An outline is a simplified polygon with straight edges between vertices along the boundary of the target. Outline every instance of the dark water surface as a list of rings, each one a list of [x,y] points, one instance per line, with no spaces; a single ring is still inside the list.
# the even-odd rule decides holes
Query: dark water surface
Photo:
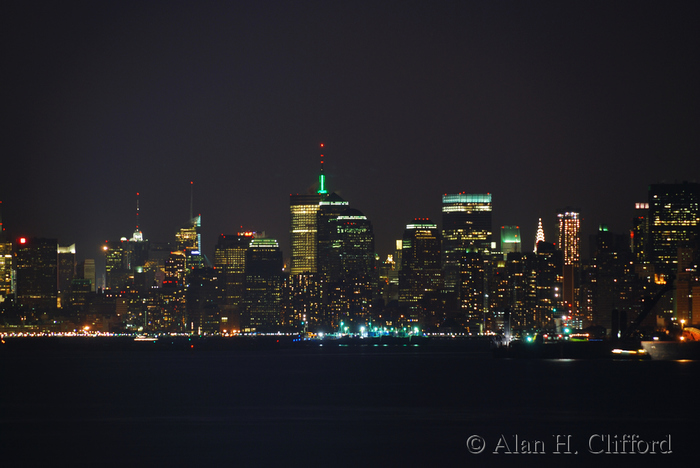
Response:
[[[223,466],[670,466],[690,461],[700,445],[696,404],[700,390],[700,362],[585,360],[500,360],[486,353],[399,347],[356,347],[264,350],[173,351],[95,350],[16,350],[0,353],[0,466]],[[602,437],[622,439],[626,434],[651,442],[671,438],[671,454],[590,454],[589,439],[594,436],[594,452],[605,448]],[[470,453],[466,440],[477,435],[486,443],[483,453]],[[545,454],[505,453],[528,447]]]

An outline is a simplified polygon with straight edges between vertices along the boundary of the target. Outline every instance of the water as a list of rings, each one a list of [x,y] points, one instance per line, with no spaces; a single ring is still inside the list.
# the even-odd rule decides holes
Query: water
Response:
[[[700,383],[700,362],[576,360],[498,360],[486,353],[428,349],[417,347],[351,348],[198,351],[58,350],[16,350],[0,353],[1,390],[0,395],[0,450],[4,466],[34,466],[60,461],[79,466],[561,466],[671,465],[694,455],[698,428],[692,410]],[[590,454],[587,441],[594,435],[623,437],[626,433],[651,441],[672,437],[672,454]],[[545,454],[506,454],[505,448],[497,448],[499,440],[506,440],[512,453],[517,436]],[[474,434],[483,438],[487,448],[480,454],[470,453],[465,441]],[[569,441],[570,455],[556,454],[556,436]]]

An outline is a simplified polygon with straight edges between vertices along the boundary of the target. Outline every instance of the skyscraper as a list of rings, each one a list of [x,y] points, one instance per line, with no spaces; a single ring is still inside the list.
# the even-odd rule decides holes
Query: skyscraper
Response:
[[[16,302],[19,307],[39,311],[47,311],[54,310],[57,306],[57,251],[58,243],[56,239],[33,238],[22,238],[18,239],[14,246],[14,264],[16,272]]]
[[[58,246],[57,254],[58,262],[58,275],[57,282],[59,294],[62,301],[67,300],[70,290],[72,282],[76,275],[76,251],[75,244],[68,246]]]
[[[95,293],[96,289],[96,274],[95,259],[86,259],[78,264],[76,274],[77,278],[83,279],[90,282],[90,291]]]
[[[291,232],[291,274],[312,274],[317,272],[317,236],[318,222],[317,215],[321,198],[320,194],[296,194],[290,196]]]
[[[240,310],[245,290],[246,253],[250,246],[251,242],[257,234],[253,232],[240,232],[235,235],[227,235],[221,234],[217,243],[214,256],[216,269],[218,270],[221,283],[221,301],[222,321],[229,323],[228,330],[240,330]]]
[[[361,211],[353,209],[347,209],[329,223],[332,227],[332,248],[331,257],[336,267],[329,271],[328,280],[329,309],[330,313],[329,321],[335,328],[342,320],[348,323],[363,324],[368,321],[373,295],[376,288],[376,278],[374,244],[374,238],[372,224]]]
[[[413,223],[407,225],[403,235],[401,269],[399,275],[399,305],[408,308],[408,321],[413,322],[419,322],[422,311],[419,303],[427,294],[439,292],[443,285],[443,281],[441,265],[441,235],[436,225],[426,218],[416,218]]]
[[[572,265],[577,269],[580,265],[580,217],[579,210],[569,208],[557,212],[559,230],[558,241],[559,248],[563,253],[563,259],[564,265]]]
[[[685,247],[697,242],[700,237],[700,184],[684,182],[673,184],[654,184],[649,186],[649,235],[651,260],[658,273],[675,274],[678,262],[678,247]]]
[[[501,249],[506,256],[508,253],[521,252],[521,239],[519,226],[502,226],[501,231]]]
[[[188,332],[200,335],[220,332],[220,313],[218,303],[220,294],[219,290],[220,284],[218,276],[218,270],[211,268],[196,268],[191,270],[188,276],[188,286],[185,293],[185,299],[187,319],[187,328]]]
[[[635,263],[642,264],[649,262],[648,248],[649,230],[649,202],[635,203],[635,216],[632,221],[632,229],[630,232],[631,249],[634,256]]]
[[[492,231],[492,194],[461,194],[444,194],[442,198],[442,262],[445,274],[445,287],[448,292],[458,292],[459,273],[463,255],[468,252],[487,252],[491,251]]]
[[[191,218],[189,222],[178,230],[176,234],[176,247],[178,251],[182,251],[185,255],[186,259],[186,268],[190,270],[204,267],[203,255],[201,248],[201,215],[198,216]]]
[[[7,241],[5,230],[2,220],[2,201],[0,201],[0,305],[12,294],[12,243]]]
[[[105,287],[108,289],[117,290],[123,288],[126,284],[129,274],[127,253],[125,247],[127,241],[125,237],[120,241],[107,241],[103,246],[103,250],[105,254],[105,264],[106,282]]]
[[[590,287],[592,294],[592,320],[598,325],[604,326],[610,331],[613,327],[613,310],[622,313],[631,318],[634,304],[630,292],[633,288],[634,273],[632,265],[632,255],[627,236],[617,235],[610,231],[607,225],[600,225],[597,235],[591,236],[591,248]]]
[[[282,255],[276,239],[258,238],[252,240],[249,248],[246,253],[246,264],[244,306],[241,319],[241,327],[243,331],[277,331],[281,323],[281,297],[283,277],[283,262]]]
[[[325,281],[333,280],[333,275],[337,276],[341,270],[339,247],[336,241],[337,235],[337,219],[339,215],[348,209],[349,203],[334,192],[321,199],[317,216],[317,263],[318,271],[323,277]]]
[[[492,197],[490,193],[484,194],[471,194],[462,193],[458,194],[445,194],[442,198],[442,214],[444,242],[450,246],[455,243],[458,248],[481,251],[487,251],[491,249],[492,235]]]
[[[536,232],[536,236],[534,248],[533,252],[537,253],[537,245],[539,242],[543,242],[545,241],[545,237],[541,218],[539,218],[538,223],[538,227]]]
[[[175,251],[170,253],[164,264],[165,273],[160,293],[160,315],[154,319],[154,328],[174,332],[181,332],[189,329],[187,322],[185,302],[186,257],[182,251]]]
[[[4,241],[0,241],[0,303],[2,303],[11,296],[12,290],[12,243]]]
[[[328,192],[326,188],[324,169],[324,155],[320,154],[320,169],[318,181],[318,187],[316,193],[298,194],[290,194],[290,210],[291,263],[291,274],[315,274],[318,270],[318,228],[320,203],[327,198]],[[324,145],[322,142],[319,146],[323,152]]]
[[[555,247],[555,243],[544,242],[538,243],[538,250],[536,256],[536,267],[537,274],[536,279],[537,297],[536,301],[537,305],[536,310],[535,322],[544,325],[551,322],[552,318],[563,316],[562,303],[562,278],[563,252]]]
[[[461,256],[458,287],[459,293],[459,304],[460,310],[464,315],[463,323],[466,329],[471,333],[478,333],[483,332],[486,324],[486,313],[488,306],[488,289],[487,262],[485,261],[484,254],[479,252],[468,252]]]
[[[576,316],[577,310],[577,296],[576,292],[579,281],[580,261],[580,215],[578,210],[568,208],[559,211],[557,215],[559,222],[559,243],[558,248],[562,252],[563,260],[562,274],[563,278],[562,292],[565,311],[570,313]]]

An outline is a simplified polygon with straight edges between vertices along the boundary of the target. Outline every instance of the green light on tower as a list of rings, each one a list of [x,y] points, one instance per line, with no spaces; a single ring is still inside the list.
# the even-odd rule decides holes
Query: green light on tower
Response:
[[[321,160],[321,164],[319,178],[319,188],[317,192],[319,194],[327,194],[327,191],[325,185],[325,177],[323,169],[323,165],[324,161],[323,159],[324,155],[322,153],[320,156]],[[324,143],[320,143],[320,148],[323,149],[324,147]]]
[[[327,190],[325,188],[325,176],[322,172],[319,176],[319,188],[317,193],[320,194],[327,194]]]

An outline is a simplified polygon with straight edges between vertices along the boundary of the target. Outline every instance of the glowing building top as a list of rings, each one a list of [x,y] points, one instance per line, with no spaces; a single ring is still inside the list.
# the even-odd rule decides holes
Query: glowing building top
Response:
[[[142,242],[144,241],[143,234],[140,230],[139,227],[139,210],[140,212],[139,205],[139,194],[137,191],[136,196],[137,196],[136,203],[136,225],[135,230],[132,235],[131,242]]]
[[[501,249],[505,254],[513,252],[520,252],[521,248],[521,237],[520,233],[519,226],[501,226]]]
[[[492,197],[491,193],[477,194],[457,193],[459,194],[444,194],[442,198],[442,210],[443,232],[446,254],[450,256],[449,252],[458,252],[468,250],[488,251],[491,247],[492,229]]]
[[[537,245],[540,241],[544,242],[545,238],[542,224],[542,220],[543,219],[539,218],[534,248],[534,251],[536,254],[537,250]]]

